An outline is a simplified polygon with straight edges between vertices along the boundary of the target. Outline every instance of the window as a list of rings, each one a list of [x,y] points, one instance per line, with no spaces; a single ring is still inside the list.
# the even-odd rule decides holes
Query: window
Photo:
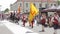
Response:
[[[34,2],[34,6],[37,6],[35,4]]]
[[[45,4],[46,9],[47,8],[47,4]]]
[[[50,5],[53,6],[53,4]]]
[[[20,4],[20,8],[22,6],[21,2]]]
[[[26,7],[28,7],[28,3],[26,3]]]
[[[56,6],[56,4],[53,5]]]
[[[28,10],[25,11],[28,12]]]
[[[42,7],[42,4],[39,4],[39,7]]]

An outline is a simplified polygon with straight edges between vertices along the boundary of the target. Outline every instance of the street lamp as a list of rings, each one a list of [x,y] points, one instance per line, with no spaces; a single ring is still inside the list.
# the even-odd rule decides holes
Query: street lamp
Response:
[[[23,14],[24,12],[24,0],[22,0],[23,4]]]

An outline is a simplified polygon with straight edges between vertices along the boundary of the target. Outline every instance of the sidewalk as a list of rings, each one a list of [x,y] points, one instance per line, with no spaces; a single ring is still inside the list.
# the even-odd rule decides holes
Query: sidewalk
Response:
[[[4,24],[0,22],[0,34],[13,34]]]
[[[6,21],[2,21],[5,26],[12,32],[14,33],[12,34],[53,34],[54,30],[53,28],[45,27],[45,32],[39,32],[43,29],[41,28],[42,26],[41,25],[37,26],[34,24],[34,27],[32,28],[29,27],[29,23],[27,22],[25,27],[22,27],[22,23],[23,22],[19,21],[19,25],[18,25],[14,23],[8,22],[10,21],[4,20]],[[58,29],[57,32],[57,34],[60,34],[60,29]]]
[[[39,34],[37,33],[36,33],[29,29],[18,25],[14,23],[12,23],[8,21],[4,20],[5,21],[2,21],[5,26],[12,32],[14,33],[12,34]]]

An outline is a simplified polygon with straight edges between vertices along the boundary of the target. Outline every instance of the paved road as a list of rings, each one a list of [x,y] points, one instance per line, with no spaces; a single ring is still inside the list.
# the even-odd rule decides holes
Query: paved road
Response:
[[[26,24],[26,27],[23,28],[27,28],[33,31],[34,32],[41,34],[53,34],[54,30],[53,28],[45,27],[45,32],[38,32],[42,30],[41,26],[42,27],[41,25],[37,26],[34,24],[34,28],[30,28],[28,22]],[[0,34],[13,34],[4,24],[0,23]],[[20,27],[21,25],[22,27],[22,22],[20,20],[19,23],[19,27]],[[58,29],[57,32],[57,34],[60,34],[60,29]],[[14,24],[13,26],[15,27]],[[18,28],[19,30],[20,28]],[[5,22],[4,21],[4,23],[5,23]],[[6,25],[7,25],[7,24],[6,23]],[[11,26],[12,26],[12,25],[11,24]],[[19,32],[18,31],[18,33],[19,33]]]
[[[13,34],[5,25],[0,22],[0,34]]]
[[[42,26],[41,25],[37,26],[38,25],[34,24],[34,28],[30,28],[28,22],[27,22],[25,27],[28,28],[33,31],[40,34],[53,34],[54,30],[52,26],[52,28],[46,27],[45,28],[45,32],[39,32],[43,29],[41,28]],[[57,34],[60,34],[60,29],[58,29],[57,32]],[[19,20],[19,25],[22,26],[22,22],[20,21]]]
[[[29,29],[16,24],[17,23],[10,22],[6,20],[2,21],[3,24],[12,32],[14,33],[12,34],[39,34],[37,33],[36,33]]]

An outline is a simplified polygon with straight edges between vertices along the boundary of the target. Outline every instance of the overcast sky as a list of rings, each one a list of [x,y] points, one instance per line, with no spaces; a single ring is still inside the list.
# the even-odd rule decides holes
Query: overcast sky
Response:
[[[6,9],[6,8],[10,8],[10,4],[14,3],[15,2],[17,1],[15,0],[0,0],[0,3],[1,7],[0,7],[2,11]]]

